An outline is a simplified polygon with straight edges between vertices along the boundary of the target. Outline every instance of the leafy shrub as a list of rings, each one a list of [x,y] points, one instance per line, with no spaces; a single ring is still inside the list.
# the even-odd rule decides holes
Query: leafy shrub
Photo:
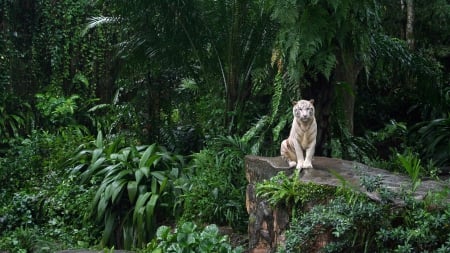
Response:
[[[172,206],[171,181],[178,176],[177,163],[179,159],[155,144],[148,146],[134,146],[120,147],[122,139],[118,138],[113,142],[105,144],[100,131],[93,145],[88,145],[77,154],[73,159],[78,165],[71,170],[80,177],[82,183],[92,182],[99,187],[91,204],[92,218],[103,227],[102,243],[106,245],[112,244],[129,249],[138,246],[142,246],[153,238],[156,231],[157,218],[162,219],[167,219],[167,211]],[[165,214],[159,218],[157,214]]]
[[[280,252],[313,252],[323,245],[322,252],[372,252],[376,245],[374,239],[375,233],[383,223],[384,217],[383,208],[375,203],[368,201],[361,201],[354,204],[349,204],[342,196],[332,200],[327,205],[316,205],[309,211],[292,220],[290,228],[286,233],[286,245]]]
[[[31,126],[30,122],[32,119],[31,108],[28,103],[17,103],[17,98],[14,98],[6,96],[0,96],[0,154],[4,153],[4,147],[7,146],[9,140],[20,136],[27,133]]]
[[[412,151],[406,151],[408,152],[404,155],[400,154],[397,154],[398,163],[405,169],[410,178],[412,182],[412,192],[413,192],[417,189],[420,184],[421,181],[419,177],[421,172],[423,171],[423,168],[421,164],[421,160],[415,155],[410,152]]]
[[[204,150],[193,155],[193,163],[189,169],[191,169],[185,180],[181,180],[177,182],[178,187],[182,189],[182,193],[178,196],[178,205],[182,205],[183,209],[181,220],[195,220],[201,223],[211,223],[215,222],[222,225],[230,225],[236,228],[241,228],[245,222],[246,213],[245,213],[243,189],[243,185],[237,185],[233,182],[230,174],[224,166],[226,157],[224,155],[216,157],[210,150]]]
[[[85,219],[87,215],[85,207],[89,206],[93,192],[91,189],[85,189],[81,184],[80,186],[72,176],[66,179],[62,179],[59,185],[54,186],[52,182],[42,185],[40,189],[28,189],[15,193],[10,198],[9,195],[3,194],[0,204],[0,239],[0,248],[4,250],[9,250],[12,252],[33,248],[33,251],[30,250],[22,252],[52,252],[52,250],[73,247],[88,246],[96,243],[99,233],[98,229],[91,223]],[[31,232],[32,236],[28,236]]]
[[[4,250],[8,250],[11,252],[23,253],[32,252],[50,252],[48,248],[44,247],[44,249],[40,248],[37,241],[41,231],[33,227],[29,228],[24,228],[20,227],[3,235],[0,239],[0,249]]]
[[[58,177],[66,172],[66,162],[68,158],[80,144],[93,138],[85,135],[84,131],[76,126],[60,128],[59,132],[55,134],[40,130],[35,130],[26,138],[16,138],[9,141],[10,147],[4,157],[0,157],[0,181],[3,183],[2,190],[13,193],[23,188],[31,188],[35,186],[49,185],[50,183],[59,184]]]
[[[95,187],[88,188],[78,182],[77,178],[73,175],[69,175],[62,179],[57,186],[53,187],[44,186],[40,191],[42,196],[41,204],[42,208],[42,215],[45,222],[40,226],[45,228],[42,233],[48,241],[52,241],[64,247],[68,248],[92,245],[97,243],[97,238],[100,238],[100,229],[92,221],[88,219],[89,213],[88,208],[95,193]]]
[[[36,194],[32,194],[22,191],[14,194],[10,201],[7,203],[3,203],[3,205],[0,209],[0,231],[12,230],[17,227],[29,227],[34,225],[39,224],[38,220],[40,212],[39,203],[40,197]]]
[[[442,201],[437,205],[429,206],[426,201],[422,202],[414,200],[411,196],[407,197],[408,205],[403,209],[397,210],[388,217],[388,223],[377,231],[376,238],[378,244],[382,252],[447,252],[450,248],[450,225],[450,205],[445,203],[450,194],[446,193],[446,200]]]
[[[381,203],[372,202],[364,194],[346,187],[338,187],[335,192],[334,198],[325,202],[315,201],[316,205],[309,210],[303,208],[304,201],[314,197],[320,200],[321,191],[302,191],[300,187],[308,187],[297,181],[295,176],[288,179],[282,172],[270,180],[257,185],[257,195],[268,200],[272,204],[291,206],[296,211],[293,215],[289,228],[286,232],[286,244],[280,247],[280,252],[333,252],[446,252],[449,248],[449,241],[450,227],[443,224],[450,224],[450,205],[448,205],[449,190],[445,188],[442,192],[430,193],[424,201],[415,200],[412,194],[413,190],[395,194],[396,198],[402,198],[405,204],[401,207],[392,207],[389,199],[394,196],[380,184],[381,177],[362,177],[361,185],[369,191],[378,191],[382,199]],[[404,162],[414,164],[415,159],[405,158]],[[327,194],[332,197],[332,192]]]
[[[298,170],[296,170],[293,176],[289,177],[282,171],[275,176],[256,185],[256,194],[258,197],[266,199],[272,206],[283,205],[289,208],[299,207],[300,208],[311,201],[318,202],[327,200],[329,197],[334,195],[335,191],[335,187],[323,185],[319,185],[312,183],[303,183],[298,180],[299,176]]]
[[[202,223],[215,223],[221,225],[229,225],[238,230],[245,229],[247,218],[247,214],[245,208],[245,193],[246,182],[243,167],[244,169],[243,159],[246,152],[246,146],[236,138],[230,137],[220,137],[206,149],[192,155],[192,160],[190,164],[186,169],[183,178],[177,181],[176,185],[182,191],[177,198],[177,206],[182,206],[183,210],[181,219],[186,221],[193,220]]]
[[[73,95],[67,98],[59,94],[52,94],[55,92],[48,92],[44,94],[36,94],[37,103],[36,106],[39,111],[42,115],[44,119],[48,121],[45,126],[52,126],[56,125],[58,126],[70,124],[75,122],[73,117],[76,109],[79,107],[76,102],[80,97],[77,95]],[[62,93],[60,91],[56,93]]]
[[[450,164],[450,114],[444,118],[440,118],[425,122],[417,124],[411,129],[412,140],[417,140],[418,152],[423,155],[426,159],[431,159],[437,166],[442,166]]]
[[[228,237],[223,235],[220,235],[218,227],[214,224],[206,226],[201,231],[193,222],[186,222],[177,226],[176,230],[172,232],[171,228],[167,226],[158,227],[156,239],[149,243],[142,253],[154,253],[187,252],[207,252],[230,253],[237,253],[244,252],[242,248],[238,247],[233,249],[229,242]]]

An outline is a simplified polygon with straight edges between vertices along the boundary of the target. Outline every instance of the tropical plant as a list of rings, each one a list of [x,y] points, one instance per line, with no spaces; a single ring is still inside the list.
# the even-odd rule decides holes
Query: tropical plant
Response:
[[[244,185],[232,180],[232,174],[230,174],[229,169],[224,166],[226,163],[226,155],[216,156],[208,150],[204,150],[193,155],[193,160],[192,164],[185,173],[186,179],[177,182],[178,188],[182,190],[177,199],[177,206],[181,206],[183,211],[180,219],[185,221],[194,220],[198,222],[209,223],[216,223],[220,225],[229,225],[238,230],[245,228],[246,215],[244,203],[244,197],[241,193],[245,190]]]
[[[5,152],[4,147],[10,141],[14,138],[21,136],[29,132],[33,118],[31,115],[31,107],[27,102],[21,103],[16,103],[18,98],[9,97],[7,93],[0,97],[0,154]]]
[[[245,210],[245,196],[241,193],[245,191],[246,183],[243,167],[244,156],[248,153],[248,146],[237,137],[226,137],[222,136],[215,139],[204,149],[199,152],[192,155],[192,160],[188,167],[184,169],[184,177],[176,182],[177,187],[181,190],[180,194],[177,198],[177,206],[182,207],[183,212],[181,216],[181,220],[190,221],[194,220],[198,222],[209,223],[214,223],[220,225],[228,225],[240,231],[246,228],[247,214]]]
[[[344,95],[337,98],[344,107],[344,124],[352,134],[353,132],[353,106],[355,99],[354,93],[356,89],[356,83],[359,72],[369,63],[370,41],[371,36],[377,33],[380,27],[379,20],[379,7],[376,2],[368,0],[361,1],[349,0],[341,1],[323,0],[318,1],[304,0],[295,1],[276,1],[274,7],[272,18],[281,25],[278,33],[277,46],[282,53],[281,57],[292,85],[295,89],[305,88],[306,84],[311,83],[313,88],[320,89],[320,92],[312,92],[311,96],[320,103],[317,111],[319,120],[325,127],[327,119],[321,119],[329,113],[330,107],[333,101],[330,96],[336,84],[344,84],[349,87]],[[319,147],[325,142],[319,133]]]
[[[172,180],[178,177],[178,168],[180,160],[155,144],[150,145],[121,147],[122,138],[118,138],[110,143],[105,143],[100,131],[93,146],[86,145],[72,160],[78,164],[71,170],[80,177],[82,183],[95,183],[99,187],[91,204],[91,217],[103,227],[102,244],[107,245],[114,245],[128,249],[143,246],[155,236],[157,222],[169,218],[165,215],[159,217],[172,207],[171,184]]]
[[[244,252],[242,247],[233,248],[230,243],[228,236],[221,235],[218,227],[214,224],[209,225],[201,229],[194,223],[190,222],[185,222],[181,224],[178,224],[174,232],[169,226],[162,226],[158,228],[156,238],[150,243],[147,246],[141,253],[159,253],[192,252],[209,252],[232,253],[237,253]]]
[[[299,98],[289,97],[284,91],[286,85],[281,73],[278,73],[273,80],[273,93],[270,108],[270,112],[258,119],[256,123],[249,129],[245,133],[241,138],[241,142],[248,143],[247,145],[251,145],[251,154],[260,154],[264,152],[265,154],[270,155],[278,154],[278,144],[276,150],[268,148],[267,147],[269,143],[281,143],[281,139],[286,138],[283,135],[285,127],[290,125],[292,117],[291,103],[286,101],[293,101]]]
[[[421,160],[414,154],[410,151],[407,151],[405,155],[399,154],[397,154],[397,159],[400,164],[406,171],[410,178],[411,178],[412,182],[411,188],[412,192],[415,192],[418,187],[420,186],[421,180],[419,176],[423,172],[423,168],[421,164]]]
[[[256,185],[256,196],[265,199],[273,206],[281,205],[287,207],[294,215],[296,209],[301,209],[306,204],[312,201],[317,202],[325,201],[336,192],[335,187],[322,185],[318,185],[313,183],[306,183],[300,182],[298,169],[289,178],[284,172],[280,172],[269,180],[266,180]]]
[[[349,204],[342,196],[332,200],[327,205],[316,205],[311,210],[296,217],[291,222],[290,227],[286,234],[286,245],[280,249],[280,252],[309,252],[319,250],[322,252],[373,252],[377,245],[375,239],[376,231],[384,225],[383,220],[386,220],[384,216],[383,207],[375,203],[365,200],[359,199],[359,201],[353,204]]]
[[[0,248],[3,250],[8,250],[12,252],[24,253],[31,252],[51,252],[48,250],[43,250],[37,246],[37,241],[39,238],[40,231],[36,228],[32,227],[20,227],[15,230],[4,234],[0,238]]]
[[[437,166],[442,166],[450,164],[450,114],[446,116],[448,117],[440,118],[416,124],[411,130],[411,134],[413,139],[415,137],[418,146],[417,151],[422,154],[424,158],[432,160]]]
[[[244,110],[249,103],[248,99],[252,94],[252,73],[255,69],[266,65],[265,59],[270,57],[271,45],[273,41],[273,25],[270,19],[272,2],[231,0],[226,1],[154,2],[141,2],[135,3],[119,1],[112,1],[108,2],[109,7],[114,10],[114,16],[102,16],[93,18],[88,26],[90,28],[105,24],[121,27],[123,41],[119,44],[120,48],[119,53],[127,60],[127,64],[138,67],[132,68],[137,75],[148,76],[151,68],[150,73],[160,73],[162,69],[181,69],[184,76],[192,77],[207,90],[211,90],[213,95],[222,99],[223,113],[218,121],[225,126],[226,133],[233,133],[241,127],[245,127],[242,123],[245,119]],[[145,65],[149,67],[140,68]]]
[[[37,102],[36,106],[37,108],[44,118],[48,119],[49,123],[46,125],[66,125],[70,123],[74,123],[74,118],[73,118],[75,111],[78,107],[76,102],[80,97],[77,95],[73,95],[68,98],[62,96],[49,93],[42,94],[38,93],[36,96]]]
[[[444,252],[449,249],[450,241],[449,235],[450,231],[450,227],[441,224],[449,224],[450,218],[450,206],[445,200],[427,207],[427,201],[417,201],[410,195],[405,197],[407,203],[406,207],[400,210],[396,210],[388,216],[388,223],[377,231],[376,238],[378,244],[383,252]],[[445,199],[449,196],[447,191]]]

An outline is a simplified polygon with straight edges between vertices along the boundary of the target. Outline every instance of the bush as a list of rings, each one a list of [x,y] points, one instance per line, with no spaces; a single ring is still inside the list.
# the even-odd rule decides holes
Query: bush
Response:
[[[61,184],[53,188],[48,185],[44,185],[38,192],[31,192],[21,191],[14,194],[10,200],[2,198],[0,206],[0,249],[15,252],[52,252],[51,250],[67,248],[87,246],[95,243],[100,232],[92,224],[85,220],[86,212],[86,208],[81,208],[88,206],[93,191],[85,189],[74,180],[70,178],[62,180]],[[29,250],[33,247],[33,251]]]
[[[178,170],[179,162],[178,157],[172,155],[161,147],[154,144],[147,146],[120,146],[124,141],[120,137],[106,144],[100,131],[96,140],[92,143],[85,146],[72,160],[76,165],[72,171],[81,179],[81,183],[88,184],[94,184],[97,190],[91,204],[91,218],[102,227],[103,231],[102,243],[128,249],[143,246],[152,239],[156,231],[156,223],[168,218],[167,214],[173,205],[172,180],[178,177]]]
[[[376,245],[374,240],[376,231],[381,227],[385,219],[382,207],[374,203],[367,201],[361,201],[354,204],[349,204],[342,196],[332,200],[327,205],[316,205],[309,211],[292,220],[290,224],[290,228],[286,233],[286,245],[280,252],[313,252],[325,245],[321,252],[373,252]]]
[[[177,198],[177,206],[183,208],[181,219],[187,221],[194,220],[201,223],[224,225],[229,225],[238,230],[242,230],[246,229],[247,215],[245,208],[245,194],[246,182],[244,172],[244,165],[243,161],[246,150],[245,144],[241,143],[237,138],[229,137],[220,137],[206,149],[192,155],[192,161],[188,167],[184,172],[184,177],[176,182],[177,187],[182,191]]]
[[[450,248],[450,227],[443,224],[450,224],[450,206],[447,201],[450,195],[449,188],[437,193],[430,193],[424,201],[415,200],[412,194],[414,189],[395,194],[384,188],[379,182],[379,178],[362,177],[361,185],[369,191],[378,191],[382,199],[381,203],[372,202],[365,195],[353,190],[342,187],[338,187],[334,196],[328,203],[320,202],[321,191],[312,191],[306,192],[299,190],[302,183],[295,183],[297,177],[287,178],[282,173],[269,180],[257,185],[257,195],[266,199],[273,205],[280,205],[293,206],[292,210],[298,211],[292,215],[290,227],[286,232],[286,238],[285,245],[278,250],[282,252],[332,252],[444,252]],[[401,207],[391,205],[389,199],[395,197],[402,198],[405,204]],[[315,203],[322,203],[313,207],[309,210],[304,208],[304,200],[315,199]]]
[[[61,128],[57,134],[53,134],[46,131],[39,130],[35,130],[26,138],[17,138],[9,140],[9,148],[4,157],[0,157],[0,180],[2,183],[2,190],[11,193],[19,191],[25,188],[32,188],[36,186],[48,186],[51,184],[55,185],[59,184],[59,177],[66,173],[66,162],[68,158],[80,144],[91,139],[93,139],[77,126],[70,126],[72,127]]]
[[[186,179],[177,181],[178,187],[182,189],[182,193],[178,197],[178,205],[182,205],[183,209],[181,220],[194,220],[200,223],[216,223],[222,225],[229,225],[235,228],[242,228],[245,223],[246,216],[244,203],[245,203],[244,187],[233,182],[232,178],[228,169],[225,165],[225,155],[217,156],[207,149],[193,155],[194,158]]]
[[[414,200],[411,195],[406,197],[407,205],[402,209],[392,212],[389,216],[386,225],[377,230],[376,239],[381,252],[447,252],[450,248],[450,222],[450,205],[446,204],[449,193],[443,192],[446,197],[438,203],[435,202],[430,206],[427,201],[421,202]]]
[[[314,201],[315,203],[327,201],[331,196],[333,196],[336,190],[334,186],[319,185],[312,183],[305,183],[298,181],[299,173],[297,169],[294,174],[289,178],[284,172],[280,172],[269,180],[266,180],[256,185],[256,193],[257,197],[264,198],[273,206],[281,205],[289,208],[302,208],[308,203]]]
[[[149,243],[142,253],[148,253],[193,252],[207,252],[230,253],[237,253],[244,252],[242,247],[232,248],[227,236],[220,235],[218,227],[214,224],[206,226],[201,231],[193,222],[186,222],[178,225],[176,230],[172,232],[171,228],[167,226],[158,227],[156,239]]]
[[[432,160],[437,166],[441,166],[450,165],[450,141],[449,143],[450,135],[450,114],[444,118],[440,118],[425,122],[417,124],[411,129],[411,139],[412,145],[417,146],[417,150],[424,158]],[[412,140],[418,140],[416,142]]]

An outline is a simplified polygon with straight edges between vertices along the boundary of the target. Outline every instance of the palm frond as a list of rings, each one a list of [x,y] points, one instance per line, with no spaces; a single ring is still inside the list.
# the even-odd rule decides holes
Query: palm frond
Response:
[[[92,17],[87,20],[89,21],[85,28],[84,30],[83,28],[81,35],[84,36],[88,31],[101,25],[108,24],[114,24],[119,22],[120,18],[116,17],[96,16],[98,17]]]

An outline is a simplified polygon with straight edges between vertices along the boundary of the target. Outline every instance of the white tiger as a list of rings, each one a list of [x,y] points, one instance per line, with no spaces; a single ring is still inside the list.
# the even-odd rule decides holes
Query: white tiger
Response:
[[[312,168],[312,158],[315,151],[317,131],[317,125],[315,115],[314,100],[306,101],[308,100],[301,100],[297,102],[293,102],[293,113],[294,117],[289,137],[282,141],[280,151],[282,157],[288,161],[290,167],[296,166],[296,168],[300,170],[304,168]],[[304,155],[304,150],[306,154]]]

